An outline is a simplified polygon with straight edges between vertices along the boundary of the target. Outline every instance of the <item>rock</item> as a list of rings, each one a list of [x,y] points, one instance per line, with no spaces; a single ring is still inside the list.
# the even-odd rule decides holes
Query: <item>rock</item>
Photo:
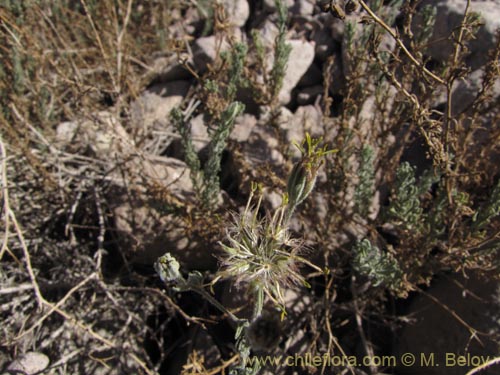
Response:
[[[210,64],[214,62],[217,56],[217,51],[221,52],[229,49],[229,44],[224,39],[219,47],[220,39],[215,36],[209,36],[207,37],[202,37],[197,39],[194,44],[192,48],[193,54],[193,61],[196,68],[198,72],[202,73],[206,72],[208,64]]]
[[[56,146],[67,149],[80,149],[90,148],[97,158],[108,160],[113,159],[118,155],[122,156],[135,146],[128,134],[113,114],[107,111],[103,111],[89,115],[87,118],[66,122],[59,124],[56,130]]]
[[[261,40],[267,51],[271,52],[273,50],[275,41],[279,33],[279,30],[275,23],[268,18],[260,25],[258,29],[258,34]]]
[[[205,147],[207,146],[210,141],[210,138],[208,132],[207,127],[204,120],[204,115],[200,114],[190,120],[189,124],[191,128],[191,132],[193,144],[194,147],[197,152],[201,151]]]
[[[285,75],[283,81],[283,85],[278,97],[281,104],[286,104],[290,102],[291,98],[291,93],[312,65],[314,58],[314,53],[315,46],[314,42],[310,42],[299,40],[287,40],[286,43],[290,45],[291,49],[290,55],[287,63]],[[266,64],[269,74],[274,63],[274,47],[276,38],[279,32],[276,26],[271,21],[266,20],[259,29],[262,42],[268,54]],[[318,76],[317,69],[313,78],[313,82],[308,84],[314,84],[321,80],[321,71]]]
[[[380,114],[380,110],[377,106],[377,98],[373,95],[366,97],[362,104],[358,114],[350,119],[353,128],[356,122],[360,132],[360,136],[370,139],[370,133],[379,120],[375,115]],[[381,91],[388,97],[382,101],[383,103],[385,113],[391,113],[392,107],[398,95],[398,89],[390,84],[385,84]]]
[[[454,47],[452,42],[448,39],[453,31],[459,27],[462,21],[467,1],[459,0],[426,0],[422,2],[421,7],[428,5],[436,8],[436,20],[431,38],[426,53],[435,59],[441,62],[448,61],[453,54]],[[480,68],[487,61],[488,51],[494,47],[496,36],[496,31],[500,26],[500,2],[496,0],[492,1],[484,0],[479,0],[470,2],[470,12],[479,13],[483,24],[474,38],[466,44],[469,50],[466,62],[473,70]],[[417,17],[414,26],[416,29],[420,21]]]
[[[215,268],[216,260],[212,255],[211,251],[207,251],[207,240],[200,237],[195,230],[203,225],[194,223],[191,228],[178,213],[171,212],[188,211],[197,206],[189,171],[184,163],[176,159],[156,156],[152,157],[146,154],[139,158],[133,158],[122,167],[123,180],[115,179],[115,187],[112,191],[112,195],[108,200],[118,236],[120,245],[124,253],[133,263],[151,265],[160,256],[169,251],[177,258],[185,270],[191,270],[196,269],[203,270]],[[193,231],[187,236],[189,229]]]
[[[271,129],[265,128],[261,126],[256,126],[253,130],[248,140],[248,142],[243,145],[243,150],[245,157],[249,164],[256,167],[263,164],[280,165],[284,164],[284,157],[278,150],[279,141],[273,133]]]
[[[163,56],[155,58],[152,64],[152,73],[150,73],[150,80],[158,83],[162,83],[179,80],[186,80],[192,77],[191,73],[179,62],[176,54],[167,57]],[[192,61],[189,61],[189,57],[186,56],[187,62],[192,64]]]
[[[267,204],[269,211],[270,212],[274,212],[282,205],[283,201],[283,195],[280,193],[274,190],[269,189],[265,189],[264,192],[264,199]]]
[[[315,47],[314,42],[308,42],[300,40],[291,40],[287,42],[291,46],[291,50],[284,79],[283,80],[283,86],[279,95],[279,100],[281,104],[286,104],[290,102],[291,98],[291,93],[302,77],[307,71],[311,65],[314,59],[314,53]]]
[[[165,131],[169,126],[169,115],[172,109],[179,107],[186,96],[191,84],[187,81],[172,81],[164,83],[157,83],[147,89],[132,103],[130,108],[131,120],[132,125],[135,129],[145,131],[146,134],[154,130],[161,130]]]
[[[238,142],[246,142],[248,139],[257,122],[256,117],[250,114],[242,114],[236,118],[234,128],[229,138]]]
[[[245,0],[223,0],[222,4],[226,12],[226,14],[230,23],[235,26],[240,27],[244,26],[249,17],[250,12],[249,3]]]
[[[416,297],[409,308],[407,315],[414,321],[405,326],[400,332],[396,346],[396,356],[411,352],[417,356],[424,352],[427,359],[433,352],[435,361],[440,367],[426,366],[424,368],[417,365],[409,367],[401,367],[397,369],[398,374],[424,374],[434,375],[443,374],[443,368],[446,364],[446,353],[454,357],[460,355],[497,357],[500,344],[500,282],[494,280],[494,275],[490,275],[487,281],[472,273],[466,278],[457,274],[437,279],[426,292],[437,300],[439,304],[422,294]],[[445,374],[454,375],[465,374],[471,366],[459,366],[447,365]],[[474,337],[469,329],[451,315],[450,310],[472,328],[483,333]],[[487,375],[498,374],[498,365],[480,373]]]
[[[8,366],[6,370],[18,373],[17,372],[28,375],[39,373],[45,370],[48,366],[50,362],[48,357],[44,354],[36,352],[29,352],[16,359]]]
[[[186,204],[194,206],[195,202],[193,194],[192,183],[186,165],[178,160],[170,158],[163,158],[163,165],[158,162],[150,164],[149,168],[140,169],[144,179],[149,185],[154,184],[159,193],[151,194],[146,194],[146,190],[134,184],[135,190],[123,192],[123,188],[118,190],[109,201],[120,243],[125,253],[134,263],[150,265],[160,256],[169,251],[178,259],[184,269],[189,270],[197,269],[204,270],[215,267],[216,261],[211,252],[206,250],[207,242],[194,233],[188,236],[185,232],[189,229],[178,214],[170,214],[171,210],[190,209]]]
[[[119,155],[123,157],[135,153],[138,147],[154,154],[160,154],[168,145],[171,140],[167,135],[174,130],[170,128],[169,115],[171,110],[181,104],[189,89],[190,83],[186,81],[173,81],[171,82],[155,84],[146,90],[130,105],[130,125],[135,138],[142,140],[139,146],[123,127],[115,115],[107,111],[95,113],[84,118],[59,124],[56,131],[56,142],[58,147],[76,150],[91,149],[96,157],[107,160],[113,159]],[[162,132],[165,134],[161,135],[154,132]]]
[[[59,124],[56,129],[56,141],[58,146],[63,147],[67,146],[74,142],[78,132],[80,126],[77,121],[66,121]]]

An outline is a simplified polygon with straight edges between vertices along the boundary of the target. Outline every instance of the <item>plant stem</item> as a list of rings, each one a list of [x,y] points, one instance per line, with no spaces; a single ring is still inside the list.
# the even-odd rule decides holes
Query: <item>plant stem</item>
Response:
[[[261,315],[263,309],[264,297],[264,293],[263,289],[259,287],[256,291],[255,296],[256,299],[255,302],[252,320],[254,320]]]

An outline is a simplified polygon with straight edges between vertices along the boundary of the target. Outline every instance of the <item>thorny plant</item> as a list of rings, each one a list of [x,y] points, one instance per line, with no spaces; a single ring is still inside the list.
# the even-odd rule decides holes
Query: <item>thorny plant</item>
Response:
[[[286,313],[284,290],[296,285],[310,286],[299,272],[300,265],[307,265],[322,273],[322,270],[301,256],[303,245],[301,240],[293,238],[289,228],[290,219],[297,206],[306,199],[313,189],[319,169],[326,155],[335,151],[328,150],[326,146],[318,147],[322,139],[312,139],[308,133],[302,145],[296,144],[302,154],[302,158],[294,166],[288,179],[287,192],[283,196],[282,203],[273,214],[260,217],[263,194],[261,185],[253,184],[246,206],[242,213],[233,215],[233,222],[226,229],[226,241],[220,242],[223,252],[220,271],[214,282],[220,278],[228,278],[233,281],[236,287],[247,286],[250,294],[254,296],[254,307],[251,322],[239,319],[229,312],[227,313],[233,322],[238,324],[236,334],[237,348],[241,356],[240,365],[235,369],[235,373],[255,374],[258,369],[258,362],[250,369],[246,367],[250,349],[248,339],[243,333],[250,323],[255,322],[262,316],[266,297],[282,311],[282,318]],[[201,294],[211,303],[225,313],[226,309],[203,290],[201,281],[203,277],[198,273],[190,273],[188,278],[184,279],[179,271],[179,264],[168,252],[155,263],[155,268],[164,282],[173,281],[178,291],[193,290]]]

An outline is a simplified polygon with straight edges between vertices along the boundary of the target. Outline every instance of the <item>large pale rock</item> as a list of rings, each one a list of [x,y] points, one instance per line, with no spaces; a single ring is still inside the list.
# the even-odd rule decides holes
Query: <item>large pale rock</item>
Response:
[[[169,115],[171,110],[180,106],[183,100],[186,96],[190,87],[189,81],[172,81],[165,83],[159,83],[152,86],[145,90],[131,105],[130,111],[131,115],[131,121],[134,128],[141,129],[153,129],[157,130],[161,129],[166,130],[169,123]]]
[[[244,26],[249,17],[250,12],[249,3],[245,0],[223,0],[222,4],[226,12],[226,16],[228,17],[228,21],[233,25],[239,27]]]
[[[315,50],[315,46],[314,42],[309,42],[301,40],[291,40],[286,42],[291,46],[291,50],[284,79],[282,88],[279,94],[279,100],[281,104],[286,104],[290,102],[291,98],[291,93],[302,77],[308,70],[314,60]]]
[[[49,363],[49,359],[45,354],[36,352],[28,352],[13,361],[7,368],[9,374],[16,373],[24,374],[28,375],[40,373],[48,367]]]
[[[267,18],[261,25],[258,29],[259,33],[258,34],[267,50],[270,51],[273,49],[276,38],[279,34],[279,30],[275,22]]]
[[[287,40],[286,42],[291,48],[291,50],[283,80],[283,85],[278,96],[279,102],[284,105],[289,103],[291,99],[291,95],[292,91],[298,84],[311,67],[315,56],[315,41],[310,42],[302,40]],[[274,52],[276,40],[279,31],[275,24],[269,20],[266,20],[259,29],[259,35],[267,53],[266,65],[269,75],[274,63]],[[315,84],[319,77],[313,77],[314,71],[311,76],[315,82],[310,84]]]
[[[227,51],[230,47],[226,40],[222,40],[215,36],[209,36],[207,37],[202,37],[197,39],[194,44],[192,48],[193,56],[193,61],[196,68],[198,72],[202,73],[207,71],[208,65],[213,63],[217,57],[217,54],[224,51]]]
[[[250,135],[257,123],[256,117],[250,114],[242,114],[236,118],[234,127],[231,133],[230,138],[238,142],[243,142],[247,141]]]
[[[151,71],[148,75],[149,81],[162,82],[167,82],[179,80],[186,80],[193,76],[191,74],[181,63],[177,55],[175,54],[169,56],[159,56],[155,58],[151,65]],[[187,61],[186,62],[192,64],[192,59],[190,62],[189,56],[181,56],[181,58],[185,57]]]

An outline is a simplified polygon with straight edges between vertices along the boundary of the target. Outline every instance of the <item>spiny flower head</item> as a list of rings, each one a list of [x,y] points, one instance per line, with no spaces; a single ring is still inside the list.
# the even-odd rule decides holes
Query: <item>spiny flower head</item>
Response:
[[[225,253],[222,259],[222,267],[221,276],[235,278],[237,283],[246,283],[254,290],[262,290],[274,302],[284,308],[283,288],[296,284],[309,285],[298,272],[298,265],[307,261],[297,255],[302,247],[302,242],[292,238],[285,223],[286,199],[273,215],[262,218],[258,215],[262,199],[261,187],[254,184],[246,207],[242,214],[233,214],[234,222],[226,231],[226,243],[220,243]],[[256,204],[252,205],[257,189],[259,193]]]

